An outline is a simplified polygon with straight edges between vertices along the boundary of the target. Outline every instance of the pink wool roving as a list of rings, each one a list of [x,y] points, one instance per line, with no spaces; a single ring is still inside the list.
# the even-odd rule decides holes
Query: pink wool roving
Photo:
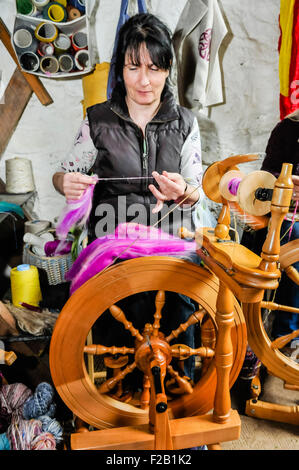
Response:
[[[100,272],[117,258],[122,259],[129,259],[143,256],[160,255],[181,255],[196,251],[196,245],[195,241],[187,241],[168,234],[159,229],[138,224],[129,223],[127,224],[120,224],[116,229],[114,233],[95,240],[82,251],[66,275],[66,280],[71,281],[70,293],[72,294],[76,290],[89,279]]]
[[[57,237],[61,240],[65,240],[67,236],[69,231],[75,226],[79,227],[84,225],[88,220],[90,213],[92,205],[93,194],[95,185],[91,184],[85,191],[83,195],[80,199],[76,200],[69,200],[63,210],[59,218],[58,223],[56,229],[56,233]]]

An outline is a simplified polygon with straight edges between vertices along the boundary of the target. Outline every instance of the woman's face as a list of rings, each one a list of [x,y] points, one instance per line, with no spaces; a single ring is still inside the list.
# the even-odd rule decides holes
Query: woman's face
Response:
[[[155,103],[159,104],[160,102],[161,94],[164,88],[166,80],[170,72],[160,69],[153,64],[145,44],[143,43],[140,47],[140,65],[133,65],[127,53],[125,57],[125,63],[123,71],[123,76],[128,100],[139,105],[150,105]]]

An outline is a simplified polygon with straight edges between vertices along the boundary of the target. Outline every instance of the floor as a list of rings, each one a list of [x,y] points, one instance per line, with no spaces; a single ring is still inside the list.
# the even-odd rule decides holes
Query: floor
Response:
[[[232,407],[239,410],[241,421],[241,435],[239,440],[222,443],[222,450],[299,450],[299,426],[294,424],[290,424],[261,419],[245,415],[244,403],[246,403],[244,390],[247,386],[239,382],[233,388],[231,393],[232,397]],[[259,399],[264,402],[296,407],[299,425],[299,392],[284,389],[282,381],[275,377],[266,375],[263,383],[262,392]]]

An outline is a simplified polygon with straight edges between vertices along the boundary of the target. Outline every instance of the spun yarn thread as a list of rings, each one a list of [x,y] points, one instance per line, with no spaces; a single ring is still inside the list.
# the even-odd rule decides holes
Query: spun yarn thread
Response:
[[[5,160],[6,174],[6,192],[15,194],[22,193],[26,193],[35,190],[35,185],[34,180],[31,160],[24,158],[17,157]]]
[[[238,188],[240,184],[241,180],[240,178],[233,178],[228,184],[228,188],[231,194],[235,196],[237,195]]]
[[[32,266],[25,264],[19,265],[11,270],[10,277],[11,281],[11,285],[12,303],[17,307],[21,307],[21,304],[24,303],[35,306],[39,306],[39,302],[42,300],[42,296],[41,291],[38,271],[36,266]]]
[[[23,408],[23,417],[26,419],[38,418],[41,416],[46,415],[52,418],[54,417],[56,409],[56,405],[53,401],[54,395],[54,391],[51,385],[46,382],[42,382],[37,386],[35,391],[33,395],[24,403]]]

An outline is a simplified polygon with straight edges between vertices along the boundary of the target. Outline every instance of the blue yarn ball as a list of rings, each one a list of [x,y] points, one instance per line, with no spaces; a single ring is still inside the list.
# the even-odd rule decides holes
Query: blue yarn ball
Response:
[[[61,441],[63,438],[63,430],[59,422],[55,419],[53,419],[49,416],[45,415],[46,416],[41,416],[37,419],[42,422],[42,428],[43,432],[48,432],[52,434],[56,441],[57,442]]]
[[[54,392],[53,387],[49,384],[45,382],[41,382],[36,388],[34,394],[30,397],[26,401],[23,406],[23,415],[25,419],[35,419],[39,417],[44,415],[48,415],[54,418],[56,407],[54,403],[53,404]]]
[[[5,433],[1,434],[0,435],[0,450],[10,450],[10,442]]]

